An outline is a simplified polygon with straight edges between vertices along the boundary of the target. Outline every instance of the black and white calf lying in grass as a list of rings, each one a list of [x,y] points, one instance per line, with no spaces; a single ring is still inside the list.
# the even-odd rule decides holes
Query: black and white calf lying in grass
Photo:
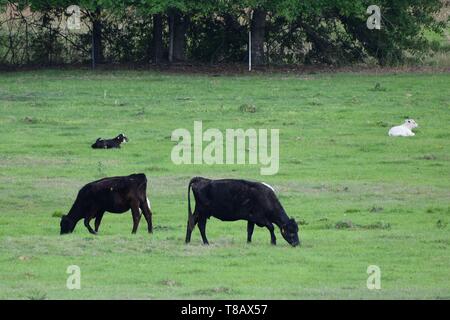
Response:
[[[119,148],[122,143],[128,142],[128,138],[122,133],[112,139],[104,139],[98,138],[94,144],[93,143],[91,147],[95,149],[104,149],[115,148]]]

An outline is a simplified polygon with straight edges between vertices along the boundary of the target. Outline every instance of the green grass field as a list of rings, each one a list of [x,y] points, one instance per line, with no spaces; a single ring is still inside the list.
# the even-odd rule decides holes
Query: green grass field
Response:
[[[254,299],[327,299],[450,298],[450,74],[331,74],[228,76],[180,75],[133,71],[94,72],[79,70],[2,73],[0,80],[0,298],[5,299]],[[288,214],[300,221],[301,247],[293,248],[286,244],[277,228],[278,246],[271,246],[267,229],[255,228],[253,244],[246,244],[246,222],[220,222],[212,217],[206,226],[211,246],[203,246],[197,227],[190,245],[184,244],[187,215],[187,182],[196,175],[213,178],[230,177],[264,181],[273,185]],[[280,171],[274,176],[260,176],[259,165],[173,165],[170,156],[172,148],[171,132],[179,127],[193,130],[194,120],[203,120],[203,128],[276,128],[280,129]],[[143,171],[149,179],[148,193],[154,212],[154,234],[148,235],[144,218],[136,235],[131,235],[132,221],[130,212],[122,215],[105,214],[98,236],[91,236],[81,222],[72,235],[59,236],[59,216],[69,210],[79,189],[86,183],[106,176],[125,175]],[[119,150],[92,150],[89,145],[98,137],[111,137],[123,131],[131,140]],[[386,135],[390,126],[402,123],[405,117],[414,118],[419,124],[415,138],[391,138]],[[67,290],[68,265],[78,265],[81,269],[81,290]],[[378,265],[381,270],[381,290],[367,290],[368,265]],[[240,111],[242,104],[255,105],[256,113]]]

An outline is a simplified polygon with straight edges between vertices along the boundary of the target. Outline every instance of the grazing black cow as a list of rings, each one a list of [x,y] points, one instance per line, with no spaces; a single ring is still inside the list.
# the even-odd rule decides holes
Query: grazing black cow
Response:
[[[68,214],[63,216],[60,224],[61,230],[60,234],[72,233],[79,220],[84,219],[84,224],[91,234],[97,234],[103,214],[107,211],[113,213],[123,213],[127,211],[131,208],[133,220],[133,226],[132,233],[136,233],[141,216],[141,210],[147,222],[148,226],[148,232],[152,233],[152,213],[150,207],[150,203],[146,195],[147,181],[145,174],[140,173],[127,176],[105,178],[100,180],[89,183],[81,188],[73,205]],[[95,232],[91,227],[89,223],[92,218],[95,218]]]
[[[127,142],[129,141],[127,137],[123,134],[122,133],[112,139],[104,139],[98,138],[95,143],[91,145],[92,148],[97,149],[99,149],[120,148],[121,143]]]
[[[208,244],[205,231],[207,219],[212,216],[224,221],[248,220],[247,231],[248,235],[247,240],[250,243],[255,224],[261,227],[267,227],[270,232],[272,244],[276,245],[276,240],[273,223],[278,226],[284,239],[294,247],[300,244],[298,236],[298,226],[294,219],[290,219],[280,203],[271,187],[263,183],[232,179],[212,180],[200,177],[195,177],[190,182],[188,188],[188,218],[186,238],[186,243],[190,242],[191,234],[197,223],[202,237],[203,243]],[[190,193],[191,187],[193,192],[196,203],[194,213],[192,213],[190,201]]]

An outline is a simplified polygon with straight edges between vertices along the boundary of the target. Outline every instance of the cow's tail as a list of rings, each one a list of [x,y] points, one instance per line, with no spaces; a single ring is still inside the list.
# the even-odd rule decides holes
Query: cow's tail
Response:
[[[191,179],[188,186],[188,228],[189,230],[193,230],[194,226],[194,220],[191,207],[190,194],[191,187],[194,179]]]
[[[195,177],[191,179],[188,186],[188,226],[189,230],[193,230],[195,226],[195,222],[194,217],[192,211],[190,197],[190,193],[192,185],[198,181],[200,179],[197,177]]]

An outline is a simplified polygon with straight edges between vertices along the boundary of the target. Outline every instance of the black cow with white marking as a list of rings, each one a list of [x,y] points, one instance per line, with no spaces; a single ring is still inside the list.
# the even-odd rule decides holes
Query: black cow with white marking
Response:
[[[122,143],[128,142],[130,140],[122,133],[112,139],[106,139],[98,138],[95,143],[91,145],[92,148],[97,149],[105,149],[116,148],[120,148]]]
[[[84,224],[90,233],[97,234],[101,220],[105,212],[118,213],[123,213],[131,209],[133,220],[133,226],[132,233],[136,233],[142,212],[148,224],[148,232],[152,233],[152,213],[150,207],[150,203],[146,195],[147,183],[147,178],[143,173],[126,176],[122,176],[106,178],[89,183],[80,189],[76,199],[68,214],[63,216],[60,223],[61,230],[60,234],[72,233],[78,221],[84,219]],[[88,222],[95,217],[95,229],[94,231]]]
[[[203,243],[208,244],[205,230],[207,220],[212,216],[224,221],[247,220],[247,241],[250,243],[255,224],[259,226],[268,228],[271,236],[271,242],[274,246],[276,242],[273,223],[279,227],[283,237],[291,246],[296,246],[300,244],[298,236],[298,226],[294,219],[289,218],[276,196],[272,188],[266,184],[252,181],[229,179],[213,180],[200,177],[196,177],[190,180],[188,187],[188,218],[186,238],[186,243],[190,242],[191,234],[197,223],[202,237]],[[190,199],[190,193],[191,187],[196,202],[194,213],[192,213]]]

